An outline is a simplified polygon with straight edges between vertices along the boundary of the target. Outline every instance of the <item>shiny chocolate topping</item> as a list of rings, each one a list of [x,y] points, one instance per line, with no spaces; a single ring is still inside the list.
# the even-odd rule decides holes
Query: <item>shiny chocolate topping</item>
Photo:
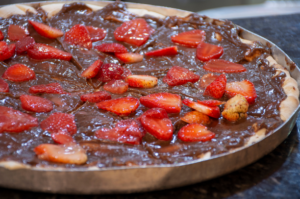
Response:
[[[174,45],[170,39],[171,35],[195,29],[205,30],[206,34],[205,42],[222,46],[225,51],[220,58],[229,61],[242,64],[247,70],[247,72],[226,74],[228,82],[241,81],[246,79],[254,83],[257,95],[255,103],[250,105],[247,118],[234,123],[229,122],[223,118],[213,119],[207,128],[217,135],[210,141],[189,143],[178,140],[177,131],[186,124],[179,118],[193,109],[183,105],[180,114],[169,114],[175,130],[173,137],[170,141],[161,141],[148,134],[143,138],[141,145],[131,145],[96,139],[95,132],[99,129],[105,127],[114,127],[115,123],[121,120],[140,117],[139,116],[149,109],[142,105],[133,113],[126,117],[120,117],[109,112],[98,109],[95,104],[81,101],[79,96],[85,93],[102,90],[104,83],[97,79],[87,80],[80,76],[81,72],[92,64],[96,60],[100,59],[105,63],[117,63],[130,70],[132,74],[151,75],[159,79],[157,86],[149,89],[129,88],[127,92],[122,95],[111,94],[113,99],[128,96],[139,98],[152,93],[166,92],[180,95],[182,99],[188,98],[194,101],[211,99],[203,95],[204,89],[200,88],[198,82],[194,84],[190,83],[178,86],[170,87],[161,81],[172,66],[182,66],[201,76],[212,72],[203,69],[204,63],[196,58],[196,49],[178,46],[179,53],[175,56],[147,57],[141,62],[130,64],[125,64],[119,61],[114,55],[98,52],[93,48],[89,50],[71,45],[64,42],[64,37],[56,39],[48,39],[41,36],[28,24],[28,20],[42,22],[66,32],[74,25],[79,24],[103,28],[108,32],[104,40],[93,42],[93,46],[116,41],[113,34],[114,30],[124,22],[138,17],[128,11],[125,4],[121,2],[115,2],[100,10],[94,12],[83,3],[74,3],[65,5],[59,13],[51,18],[45,18],[44,13],[34,14],[28,14],[24,16],[15,15],[5,19],[0,18],[0,29],[6,36],[8,25],[17,24],[28,28],[30,34],[37,43],[44,43],[71,53],[73,57],[72,61],[52,60],[34,60],[25,55],[16,55],[8,60],[0,62],[0,76],[10,66],[16,63],[25,64],[35,71],[37,79],[21,83],[9,82],[10,93],[0,93],[0,105],[11,107],[36,117],[40,122],[56,111],[74,114],[78,132],[73,137],[88,152],[88,161],[85,165],[60,164],[39,160],[33,150],[38,144],[47,143],[53,143],[50,133],[38,127],[19,133],[0,133],[0,160],[14,160],[31,165],[47,165],[69,167],[81,167],[96,166],[100,167],[165,164],[172,164],[197,159],[205,152],[209,152],[213,155],[224,153],[231,149],[243,146],[246,140],[258,129],[266,128],[269,133],[284,122],[280,119],[279,104],[286,96],[281,86],[285,77],[283,73],[273,77],[276,71],[273,67],[269,67],[265,58],[269,55],[269,49],[260,45],[250,47],[242,43],[238,36],[241,30],[229,21],[221,22],[217,20],[210,20],[206,17],[192,14],[185,18],[171,16],[164,19],[158,19],[151,16],[142,16],[155,31],[144,45],[137,47],[123,43],[129,51],[143,54],[149,51]],[[51,100],[54,104],[54,109],[48,113],[34,113],[23,110],[19,98],[23,94],[28,94],[29,87],[34,85],[54,83],[60,83],[68,94],[39,94],[45,98]],[[245,54],[259,51],[260,56],[256,56],[253,60],[245,59]],[[218,33],[223,37],[221,41],[215,38]],[[227,97],[222,97],[220,101],[226,101]],[[5,38],[8,43],[13,43],[10,39]]]

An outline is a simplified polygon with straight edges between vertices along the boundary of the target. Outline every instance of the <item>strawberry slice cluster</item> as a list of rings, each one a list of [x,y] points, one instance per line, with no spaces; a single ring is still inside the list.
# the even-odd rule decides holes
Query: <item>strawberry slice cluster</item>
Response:
[[[142,17],[125,22],[115,29],[114,34],[115,43],[109,43],[105,42],[93,47],[93,42],[100,41],[106,37],[107,31],[102,28],[77,24],[72,27],[66,32],[36,21],[28,20],[29,24],[40,35],[49,39],[56,39],[61,37],[62,42],[89,50],[93,48],[101,55],[116,57],[121,62],[106,63],[99,59],[82,71],[81,76],[83,78],[100,80],[104,86],[94,92],[80,94],[81,103],[87,105],[94,105],[102,112],[108,112],[123,117],[134,116],[140,106],[145,111],[135,119],[126,119],[118,121],[113,128],[102,128],[94,132],[97,139],[136,145],[141,144],[143,137],[148,133],[157,139],[169,142],[175,136],[183,142],[206,142],[214,138],[215,134],[208,129],[213,120],[221,119],[221,106],[226,103],[227,99],[242,95],[249,104],[254,104],[257,96],[253,83],[248,80],[233,82],[226,77],[226,73],[241,73],[248,70],[241,64],[221,59],[224,51],[223,46],[206,43],[206,32],[198,29],[179,33],[171,36],[172,46],[149,47],[147,52],[134,51],[130,52],[128,45],[139,47],[146,44],[155,31]],[[29,88],[30,95],[20,95],[21,108],[29,112],[50,112],[48,117],[38,124],[37,119],[29,115],[8,107],[0,106],[0,132],[21,132],[37,126],[50,133],[53,141],[60,145],[44,144],[37,146],[34,150],[40,159],[62,163],[81,164],[85,163],[87,159],[85,150],[80,147],[72,136],[76,134],[77,130],[75,117],[71,114],[56,112],[52,113],[54,104],[46,98],[36,96],[44,93],[62,95],[67,93],[59,83],[51,83],[40,85],[34,85]],[[0,62],[11,58],[16,54],[26,55],[31,59],[39,60],[56,59],[68,61],[72,60],[72,55],[64,50],[54,46],[38,43],[30,35],[27,28],[17,25],[10,25],[8,29],[8,36],[9,42],[0,41]],[[146,59],[158,59],[164,56],[176,57],[180,53],[179,46],[195,49],[195,58],[204,63],[203,69],[209,72],[201,77],[197,72],[189,70],[187,66],[172,66],[161,80],[154,76],[133,73],[122,65],[131,64],[144,61],[144,54]],[[168,92],[152,93],[138,98],[127,95],[118,98],[114,96],[126,93],[130,89],[151,89],[159,84],[163,84],[170,87],[188,84],[198,84],[199,89],[204,90],[203,95],[212,99],[196,102],[187,98],[183,100],[180,95]],[[9,92],[9,84],[5,81],[20,82],[30,81],[36,79],[34,70],[29,66],[21,64],[14,64],[6,69],[0,80],[0,92]],[[182,104],[191,107],[190,111],[181,116],[181,120],[188,124],[174,134],[175,129],[168,114],[181,114]],[[0,30],[0,40],[5,39],[3,34]]]

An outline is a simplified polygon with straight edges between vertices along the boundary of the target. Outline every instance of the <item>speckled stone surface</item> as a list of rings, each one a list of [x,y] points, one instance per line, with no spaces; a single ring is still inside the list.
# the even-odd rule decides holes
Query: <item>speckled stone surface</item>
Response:
[[[299,143],[300,139],[300,117],[298,117],[297,123],[293,130],[287,139],[272,152],[251,165],[229,174],[212,180],[180,188],[152,192],[123,195],[99,195],[83,196],[50,194],[29,192],[10,189],[0,188],[0,199],[101,199],[125,199],[129,198],[142,199],[184,198],[207,199],[222,198],[235,199],[266,198],[270,199],[275,198],[277,199],[282,198],[286,199],[291,198],[300,198],[300,147]],[[298,66],[300,65],[300,14],[294,15],[280,16],[233,20],[235,23],[268,39],[276,44],[287,53]]]

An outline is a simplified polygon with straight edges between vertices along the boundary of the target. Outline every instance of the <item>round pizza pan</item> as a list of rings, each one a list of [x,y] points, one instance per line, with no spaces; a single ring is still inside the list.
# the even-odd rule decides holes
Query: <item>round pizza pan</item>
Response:
[[[274,149],[287,137],[294,127],[300,109],[299,105],[287,121],[272,132],[267,135],[260,141],[249,146],[240,148],[232,152],[214,156],[205,160],[196,160],[179,164],[165,165],[122,167],[116,167],[92,169],[66,169],[58,168],[54,169],[29,167],[20,167],[13,169],[8,169],[5,167],[0,167],[0,186],[25,190],[54,193],[75,194],[96,194],[119,193],[129,193],[164,189],[178,187],[203,181],[223,175],[243,167],[257,160],[270,152]],[[281,65],[285,67],[289,70],[291,75],[297,82],[299,88],[300,82],[300,72],[298,67],[290,67],[295,66],[290,58],[279,48],[274,44],[266,39],[247,30],[243,29],[242,38],[255,41],[259,41],[271,47],[273,58]],[[128,8],[144,9],[165,15],[187,16],[191,12],[176,9],[142,4],[128,3]],[[38,2],[26,4],[33,6],[50,4],[58,2]],[[86,3],[104,6],[111,2],[85,2]],[[70,3],[70,1],[58,1],[61,3]]]

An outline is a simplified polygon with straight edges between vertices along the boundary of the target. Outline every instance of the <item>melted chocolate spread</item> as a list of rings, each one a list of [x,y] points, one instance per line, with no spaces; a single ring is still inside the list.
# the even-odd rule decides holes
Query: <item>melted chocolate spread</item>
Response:
[[[161,81],[171,66],[179,66],[187,68],[201,76],[210,72],[203,69],[203,63],[195,58],[196,49],[178,46],[179,52],[177,56],[168,56],[155,58],[146,56],[142,62],[131,64],[122,64],[114,56],[91,50],[75,47],[63,42],[64,38],[50,39],[41,36],[28,24],[28,20],[32,20],[46,23],[65,32],[76,24],[81,24],[103,28],[108,32],[105,40],[93,42],[93,46],[108,42],[117,42],[114,38],[113,31],[124,22],[138,17],[127,11],[125,3],[115,2],[98,11],[94,12],[82,3],[75,3],[67,5],[54,17],[47,19],[42,12],[38,14],[15,15],[5,19],[0,18],[0,28],[6,36],[9,24],[16,24],[28,27],[30,34],[37,43],[44,43],[69,52],[74,56],[71,62],[59,60],[33,60],[26,55],[19,55],[0,63],[0,76],[10,66],[16,63],[22,63],[33,69],[36,74],[36,80],[21,83],[9,82],[10,88],[10,93],[0,93],[0,105],[11,107],[36,117],[40,122],[55,112],[74,113],[78,132],[73,136],[76,141],[88,151],[88,162],[84,165],[57,164],[38,159],[33,150],[38,145],[44,143],[53,143],[50,133],[38,127],[19,133],[0,133],[0,160],[13,160],[32,165],[47,165],[69,167],[67,168],[95,166],[101,167],[162,164],[169,164],[188,161],[199,158],[202,153],[210,151],[214,155],[226,152],[233,148],[244,146],[245,139],[252,135],[256,129],[267,128],[268,133],[283,123],[279,116],[279,104],[286,96],[281,86],[282,82],[285,77],[283,73],[274,78],[275,69],[269,66],[265,58],[269,53],[269,49],[260,45],[251,48],[239,41],[238,36],[241,30],[232,23],[228,21],[222,24],[217,20],[211,21],[205,17],[193,14],[185,18],[181,18],[174,16],[159,19],[149,16],[142,17],[155,29],[148,42],[139,47],[123,44],[132,52],[144,53],[153,50],[174,45],[171,41],[170,36],[180,32],[196,29],[200,29],[206,31],[206,42],[213,44],[220,45],[225,49],[221,59],[243,64],[247,72],[226,74],[228,82],[239,81],[246,79],[254,83],[257,94],[256,102],[249,107],[247,118],[236,123],[230,123],[221,117],[214,120],[207,128],[216,134],[215,138],[207,142],[186,143],[181,141],[177,138],[177,131],[186,124],[179,118],[192,109],[184,105],[180,114],[169,114],[175,129],[172,141],[161,141],[148,134],[143,138],[141,145],[130,145],[100,140],[94,136],[96,130],[105,127],[114,127],[115,123],[123,119],[136,118],[148,109],[142,105],[131,115],[127,117],[120,117],[106,111],[100,110],[92,103],[84,103],[79,100],[81,94],[103,89],[103,83],[95,79],[88,81],[80,77],[81,71],[100,58],[105,63],[117,63],[130,70],[134,74],[143,74],[156,76],[160,80],[155,88],[146,89],[130,88],[123,96],[112,94],[112,99],[127,96],[139,97],[158,92],[166,92],[178,94],[183,98],[189,98],[195,100],[206,100],[210,98],[202,95],[205,90],[197,88],[199,83],[170,87]],[[54,82],[60,83],[69,94],[62,95],[52,94],[39,95],[54,102],[54,109],[48,113],[36,113],[24,111],[21,107],[19,96],[28,93],[29,86],[52,83]],[[253,52],[259,50],[262,54],[249,62],[244,59],[246,52]],[[220,42],[215,37],[216,32],[221,34],[223,38]],[[11,43],[10,39],[6,39],[7,43]]]

